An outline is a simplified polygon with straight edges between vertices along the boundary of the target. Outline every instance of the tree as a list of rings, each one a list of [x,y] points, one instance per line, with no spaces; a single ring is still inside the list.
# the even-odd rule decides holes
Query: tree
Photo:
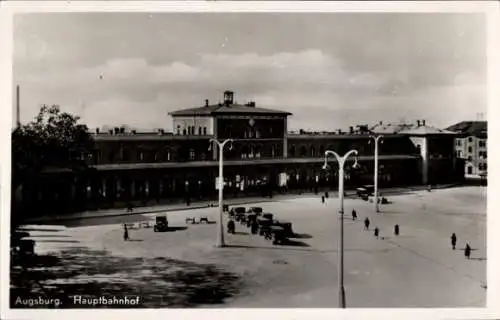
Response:
[[[58,105],[49,106],[43,105],[34,120],[15,129],[12,133],[12,216],[13,224],[18,223],[20,218],[19,212],[15,212],[15,198],[22,188],[35,185],[43,171],[49,168],[68,169],[77,174],[86,174],[90,169],[86,164],[87,155],[94,149],[94,142],[92,137],[89,133],[86,125],[78,124],[79,117],[61,111]]]

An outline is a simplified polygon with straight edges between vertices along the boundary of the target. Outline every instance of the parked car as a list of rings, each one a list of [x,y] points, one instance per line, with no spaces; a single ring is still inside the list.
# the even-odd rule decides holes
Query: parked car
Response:
[[[250,207],[248,211],[248,213],[253,213],[257,215],[258,216],[260,216],[263,212],[263,211],[262,207]]]
[[[285,235],[288,236],[292,236],[293,234],[292,223],[287,221],[279,220],[274,220],[273,223],[274,226],[280,227],[282,228]]]
[[[156,222],[154,226],[154,232],[164,232],[168,231],[168,223],[167,216],[156,216]]]
[[[368,197],[373,195],[374,190],[374,186],[368,185],[367,185],[357,188],[357,195],[362,198]]]
[[[246,212],[246,208],[244,207],[234,207],[230,209],[229,214],[232,217],[238,214],[244,214]]]

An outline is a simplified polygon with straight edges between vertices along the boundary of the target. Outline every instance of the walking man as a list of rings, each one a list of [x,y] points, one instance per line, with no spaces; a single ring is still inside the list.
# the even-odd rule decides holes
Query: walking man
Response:
[[[321,198],[322,200],[323,205],[325,202],[325,196],[322,196]]]
[[[352,219],[353,221],[357,220],[357,213],[355,209],[353,209],[352,212]]]
[[[369,229],[370,221],[368,218],[368,217],[364,220],[365,230],[368,230]]]
[[[452,249],[455,250],[456,248],[456,246],[457,238],[455,233],[453,233],[451,237],[451,239]]]
[[[377,226],[374,230],[374,234],[377,239],[379,238],[379,229]]]
[[[467,242],[464,252],[465,251],[464,253],[466,258],[469,259],[470,259],[471,252],[471,248]]]
[[[123,234],[124,241],[128,241],[129,240],[129,236],[127,226],[128,225],[124,224],[124,236]]]
[[[397,237],[399,234],[399,225],[396,224],[394,227],[394,233]]]

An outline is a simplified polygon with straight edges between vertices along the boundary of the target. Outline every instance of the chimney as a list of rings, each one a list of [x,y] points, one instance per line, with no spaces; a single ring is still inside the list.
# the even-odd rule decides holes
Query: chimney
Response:
[[[209,105],[209,100],[207,99],[205,99],[205,107],[208,107]]]
[[[426,121],[425,120],[421,120],[422,122],[422,126],[425,126],[426,125]]]
[[[421,125],[420,120],[417,120],[417,127],[420,127]]]

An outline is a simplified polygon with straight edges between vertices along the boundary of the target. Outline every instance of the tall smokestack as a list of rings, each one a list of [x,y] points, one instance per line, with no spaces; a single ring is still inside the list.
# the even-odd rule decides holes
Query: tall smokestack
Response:
[[[16,87],[16,124],[19,129],[20,126],[20,87],[18,84]]]

